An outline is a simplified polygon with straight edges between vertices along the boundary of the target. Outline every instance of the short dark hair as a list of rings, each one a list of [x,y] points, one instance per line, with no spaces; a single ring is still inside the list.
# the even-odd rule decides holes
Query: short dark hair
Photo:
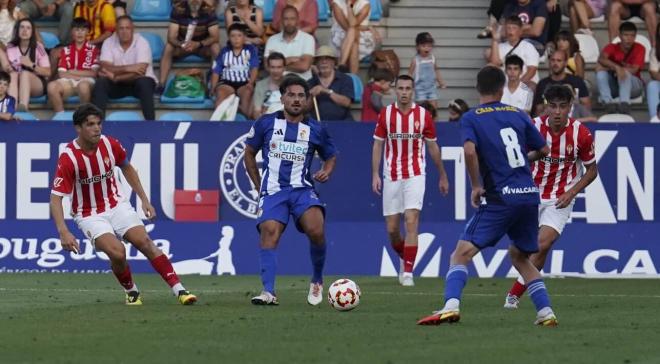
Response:
[[[11,81],[10,74],[2,70],[0,70],[0,81],[7,81],[5,82],[10,83]]]
[[[414,87],[414,79],[410,76],[406,74],[402,74],[402,75],[397,76],[396,80],[396,84],[398,84],[398,82],[403,80],[406,81],[411,81],[413,84]]]
[[[379,68],[374,71],[373,77],[374,81],[380,81],[384,80],[390,82],[394,81],[394,76],[392,72],[388,69],[383,68]]]
[[[295,74],[287,74],[283,79],[279,87],[279,91],[283,96],[286,92],[287,88],[294,85],[298,85],[303,87],[307,98],[309,95],[309,85],[304,79],[299,76]]]
[[[477,77],[477,83],[476,88],[480,95],[494,95],[503,89],[506,82],[506,78],[504,72],[500,68],[492,66],[485,66],[478,72]]]
[[[505,58],[505,67],[509,66],[510,65],[516,65],[520,67],[522,69],[524,65],[524,62],[522,58],[517,55],[513,54]]]
[[[243,34],[247,34],[247,27],[245,24],[234,22],[227,28],[227,34],[229,35],[231,32],[236,30],[239,31],[243,32]]]
[[[73,122],[75,126],[80,126],[87,120],[88,116],[92,115],[97,116],[102,119],[104,118],[104,112],[100,108],[95,105],[90,103],[86,103],[79,106],[76,110],[73,115]]]
[[[465,100],[458,98],[457,99],[451,100],[448,105],[448,108],[461,115],[469,110],[469,106]]]
[[[562,30],[556,33],[554,41],[555,45],[561,40],[565,40],[569,42],[569,49],[570,55],[572,55],[580,51],[579,43],[574,35],[574,34],[567,30]]]
[[[132,23],[133,23],[133,20],[131,16],[127,15],[122,15],[116,18],[116,24],[117,24],[122,20],[127,20]]]
[[[267,58],[266,60],[266,64],[269,65],[270,65],[270,61],[275,60],[282,60],[286,65],[286,58],[282,53],[278,52],[271,52]]]
[[[512,15],[508,17],[507,17],[505,21],[505,24],[512,24],[522,27],[523,24],[521,19],[516,15]]]
[[[631,22],[627,21],[622,23],[621,24],[619,27],[619,31],[620,35],[621,33],[631,31],[637,33],[637,28],[635,24]]]
[[[298,10],[295,6],[291,5],[287,5],[282,9],[281,14],[282,18],[286,11],[294,11],[297,17],[299,15],[299,11]]]
[[[430,43],[433,44],[435,43],[433,38],[431,34],[428,32],[420,32],[422,33],[418,33],[416,37],[415,42],[417,46]]]
[[[543,96],[546,102],[557,101],[562,101],[572,103],[574,95],[570,88],[569,89],[570,85],[560,84],[554,84],[556,85],[551,85],[546,88],[543,93]]]
[[[92,29],[91,28],[91,24],[85,18],[81,17],[77,17],[72,20],[71,26],[72,30],[74,28],[84,28],[88,30]]]

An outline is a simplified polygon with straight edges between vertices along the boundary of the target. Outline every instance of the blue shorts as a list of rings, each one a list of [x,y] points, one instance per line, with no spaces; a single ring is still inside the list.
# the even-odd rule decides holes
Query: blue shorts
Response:
[[[517,205],[513,206],[509,205],[503,205],[487,204],[481,205],[475,214],[468,222],[460,239],[472,242],[476,246],[480,249],[493,246],[506,234],[517,248],[523,252],[528,253],[538,252],[538,204],[533,204]]]
[[[434,84],[432,87],[419,87],[415,89],[415,101],[420,102],[430,100],[438,100],[439,98],[439,93],[437,88]]]
[[[286,226],[289,220],[289,216],[293,215],[298,231],[303,232],[302,228],[298,222],[302,215],[310,208],[317,205],[325,216],[325,209],[313,188],[296,188],[294,189],[287,189],[279,191],[271,195],[266,195],[261,197],[259,203],[259,210],[257,220],[257,230],[262,222],[269,220],[274,220],[280,222]]]

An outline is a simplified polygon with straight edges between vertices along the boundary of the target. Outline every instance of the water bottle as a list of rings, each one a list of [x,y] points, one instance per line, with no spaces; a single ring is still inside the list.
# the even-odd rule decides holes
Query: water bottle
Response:
[[[193,20],[188,24],[185,37],[183,44],[183,47],[186,47],[188,43],[192,40],[196,26],[197,26],[197,20]]]

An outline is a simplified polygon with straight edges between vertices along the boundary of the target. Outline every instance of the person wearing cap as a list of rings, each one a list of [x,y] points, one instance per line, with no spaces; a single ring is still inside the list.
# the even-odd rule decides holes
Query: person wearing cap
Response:
[[[336,69],[337,63],[337,56],[335,50],[329,46],[322,46],[317,50],[314,61],[319,72],[308,81],[310,88],[310,93],[312,97],[316,98],[316,105],[318,105],[318,115],[321,120],[348,121],[353,121],[350,109],[350,106],[354,98],[353,81],[349,76]],[[316,112],[312,110],[313,115]]]

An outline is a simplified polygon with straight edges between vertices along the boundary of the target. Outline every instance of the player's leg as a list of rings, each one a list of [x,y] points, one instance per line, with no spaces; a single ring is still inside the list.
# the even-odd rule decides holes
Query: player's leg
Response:
[[[393,215],[389,215],[385,217],[386,228],[390,243],[393,249],[402,260],[403,256],[405,242],[400,232],[401,214],[395,214]]]
[[[326,248],[324,226],[324,215],[321,206],[312,206],[304,212],[298,221],[298,223],[304,233],[308,236],[310,243],[310,255],[313,268],[313,274],[310,283],[310,287],[307,300],[310,305],[317,305],[321,303],[323,298],[323,272],[326,256]]]
[[[399,282],[402,284],[404,268],[404,263],[403,259],[405,242],[400,232],[401,214],[404,212],[403,180],[393,181],[386,178],[383,181],[383,214],[385,218],[386,227],[390,243],[393,249],[399,255]]]
[[[415,262],[418,250],[418,230],[420,211],[416,209],[405,209],[404,214],[405,228],[406,228],[404,252],[403,251],[404,271],[403,278],[401,283],[405,286],[414,286],[413,275],[414,262]]]

